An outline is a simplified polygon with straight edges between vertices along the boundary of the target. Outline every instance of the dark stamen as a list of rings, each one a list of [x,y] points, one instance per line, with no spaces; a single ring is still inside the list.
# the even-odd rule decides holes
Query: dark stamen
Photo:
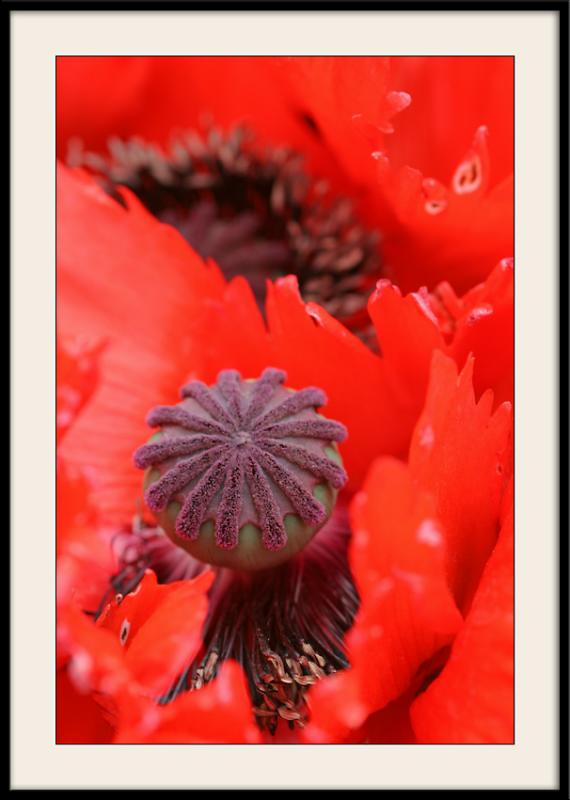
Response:
[[[241,128],[226,135],[211,127],[203,137],[193,132],[173,143],[169,153],[164,153],[137,138],[126,142],[114,139],[109,142],[110,155],[106,158],[76,148],[69,160],[71,164],[87,167],[100,175],[107,190],[122,202],[117,186],[128,186],[157,218],[174,226],[203,257],[214,258],[229,280],[240,273],[248,279],[262,308],[264,299],[266,278],[274,279],[289,274],[296,274],[304,299],[319,303],[364,338],[374,342],[366,309],[367,299],[379,277],[378,234],[364,230],[353,214],[351,203],[344,198],[334,199],[324,181],[315,181],[305,173],[300,155],[286,149],[257,150],[249,133]],[[320,131],[314,119],[303,113],[301,120],[319,138]]]
[[[340,511],[331,519],[319,537],[294,559],[274,569],[250,574],[219,573],[210,591],[209,613],[203,630],[203,646],[192,664],[184,669],[168,691],[155,701],[163,706],[185,692],[199,689],[215,678],[222,663],[229,658],[242,664],[249,687],[255,719],[260,728],[273,734],[279,726],[302,727],[308,719],[307,693],[316,682],[348,665],[344,647],[345,634],[352,625],[359,601],[347,563],[348,525],[346,511]],[[133,591],[143,578],[146,569],[153,569],[160,583],[192,579],[205,567],[171,542],[160,530],[136,519],[132,531],[118,533],[113,543],[119,564],[119,572],[112,577],[109,589],[93,616],[97,619],[109,602]]]
[[[300,557],[266,573],[255,573],[248,583],[235,579],[218,597],[214,591],[210,615],[205,628],[203,654],[194,662],[185,688],[196,689],[215,677],[220,664],[229,657],[242,664],[249,684],[256,720],[261,729],[274,734],[280,722],[302,727],[309,717],[306,695],[312,685],[324,677],[349,666],[344,651],[344,636],[352,624],[359,603],[346,561],[347,534],[337,530],[333,532],[325,550],[316,539]]]

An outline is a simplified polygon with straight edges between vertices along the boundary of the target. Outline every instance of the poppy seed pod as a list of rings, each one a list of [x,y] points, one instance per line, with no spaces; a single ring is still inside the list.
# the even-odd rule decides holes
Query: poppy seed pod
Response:
[[[347,437],[343,424],[324,419],[315,409],[327,401],[321,389],[308,388],[295,392],[283,386],[286,373],[268,367],[257,381],[246,381],[234,370],[221,371],[213,388],[195,380],[181,390],[183,400],[175,407],[158,407],[149,412],[148,421],[151,426],[160,426],[160,432],[135,452],[135,465],[147,470],[145,478],[146,500],[160,524],[173,541],[199,560],[216,565],[248,570],[259,570],[280,564],[304,548],[331,515],[337,492],[347,481],[335,443]]]

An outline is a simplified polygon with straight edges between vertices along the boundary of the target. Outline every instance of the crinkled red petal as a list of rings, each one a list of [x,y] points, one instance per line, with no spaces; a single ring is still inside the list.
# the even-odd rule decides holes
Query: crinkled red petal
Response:
[[[192,580],[158,585],[155,573],[148,569],[136,590],[118,602],[114,601],[97,622],[99,626],[112,632],[123,647],[125,665],[130,672],[133,680],[139,684],[145,692],[158,696],[167,691],[183,669],[192,660],[201,644],[201,630],[207,611],[206,591],[212,583],[213,575],[210,571]]]
[[[59,302],[61,326],[77,332],[107,336],[108,344],[101,360],[101,389],[66,438],[63,452],[72,462],[89,464],[98,479],[97,504],[114,520],[129,520],[140,492],[140,476],[131,464],[132,451],[149,435],[144,420],[149,409],[158,403],[175,403],[178,387],[194,376],[212,382],[222,368],[232,367],[253,378],[267,365],[286,369],[292,387],[316,384],[326,391],[329,401],[324,413],[343,422],[349,428],[349,439],[342,449],[353,488],[359,486],[372,459],[379,453],[405,455],[413,426],[423,401],[430,347],[419,346],[414,370],[404,365],[411,349],[390,347],[390,329],[385,323],[380,332],[380,347],[385,336],[389,344],[386,358],[380,359],[320,308],[301,302],[295,278],[285,278],[268,287],[267,313],[269,332],[265,327],[250,290],[243,278],[226,285],[214,265],[205,265],[174,230],[155,221],[128,193],[126,210],[105,195],[87,176],[61,168],[59,184]],[[426,328],[422,317],[411,310],[409,336],[419,343]],[[408,302],[397,298],[392,301],[391,324],[398,325],[399,310],[404,314]]]
[[[132,464],[132,452],[149,436],[145,415],[155,404],[176,402],[178,388],[201,367],[201,348],[192,336],[202,317],[219,296],[224,282],[215,267],[204,265],[173,228],[158,223],[133,197],[127,194],[128,210],[111,199],[84,174],[58,168],[58,323],[63,334],[106,338],[107,346],[100,359],[101,385],[96,395],[66,436],[60,452],[72,463],[88,464],[98,483],[96,502],[111,520],[131,518],[140,489],[140,474]]]
[[[489,387],[493,390],[495,402],[513,401],[514,393],[514,280],[513,263],[511,259],[505,259],[498,264],[484,284],[474,288],[462,298],[463,314],[457,321],[455,336],[447,351],[455,360],[458,365],[463,364],[471,352],[475,360],[473,379],[475,391],[478,396]]]
[[[99,692],[114,701],[121,692],[127,689],[135,694],[156,699],[169,688],[187,663],[192,659],[201,643],[201,628],[207,612],[206,594],[213,576],[208,572],[191,581],[182,581],[158,586],[153,572],[148,570],[143,583],[120,603],[113,602],[96,625],[74,604],[68,603],[61,608],[58,629],[61,645],[70,656],[68,667],[70,676],[79,691]]]
[[[70,465],[60,457],[57,462],[57,549],[59,553],[64,547],[67,540],[77,528],[85,528],[92,524],[94,519],[94,513],[91,503],[91,492],[93,487],[87,479],[85,471],[79,467]]]
[[[414,403],[415,386],[405,386],[403,393],[396,384],[394,373],[397,367],[374,355],[356,338],[326,312],[314,304],[306,305],[301,301],[295,278],[289,276],[268,287],[267,313],[272,341],[279,358],[278,365],[287,370],[291,384],[295,387],[317,385],[327,393],[328,401],[323,413],[346,424],[349,434],[347,441],[340,449],[349,475],[350,487],[354,489],[360,486],[370,463],[378,453],[403,454],[407,446],[413,421],[407,409]]]
[[[351,516],[354,535],[350,551],[351,566],[362,602],[353,627],[347,636],[346,646],[351,668],[319,683],[310,692],[311,721],[304,734],[309,741],[337,741],[362,725],[366,718],[400,696],[410,686],[420,665],[451,640],[462,621],[447,585],[445,568],[446,534],[436,516],[434,498],[418,488],[408,467],[393,459],[380,459],[372,467],[363,489],[353,501]]]
[[[431,294],[423,288],[402,298],[400,290],[385,279],[380,280],[368,303],[368,310],[382,345],[382,353],[386,361],[393,365],[398,384],[405,386],[404,395],[415,399],[415,405],[410,410],[416,419],[427,388],[432,352],[437,349],[452,357],[461,369],[470,354],[474,357],[473,385],[478,398],[488,389],[493,389],[495,405],[513,398],[514,269],[512,259],[504,259],[495,268],[484,283],[478,285],[459,298],[447,281],[439,284]]]
[[[239,743],[254,744],[261,742],[260,732],[254,724],[250,699],[243,672],[235,662],[225,662],[215,680],[202,689],[181,695],[169,704],[161,706],[126,692],[118,700],[119,723],[114,743],[131,744],[151,743],[172,744],[212,743],[229,744]]]
[[[476,403],[472,384],[473,360],[469,359],[459,376],[455,363],[440,352],[434,351],[430,381],[425,407],[418,421],[411,444],[409,461],[411,471],[418,483],[435,498],[437,515],[447,533],[448,559],[447,566],[449,583],[460,608],[467,608],[498,534],[500,502],[509,476],[505,472],[510,463],[509,440],[512,417],[510,403],[504,403],[492,414],[492,392],[487,393]]]
[[[414,702],[411,712],[414,729],[421,743],[512,743],[514,739],[514,707],[513,568],[514,564],[512,494],[510,508],[505,518],[498,542],[487,564],[465,623],[454,643],[449,660],[441,674]]]
[[[429,377],[432,351],[444,348],[444,339],[423,290],[403,297],[399,289],[386,280],[380,280],[368,303],[368,311],[374,324],[384,358],[392,367],[395,382],[399,388],[399,395],[408,401],[408,414],[413,426],[423,405]]]

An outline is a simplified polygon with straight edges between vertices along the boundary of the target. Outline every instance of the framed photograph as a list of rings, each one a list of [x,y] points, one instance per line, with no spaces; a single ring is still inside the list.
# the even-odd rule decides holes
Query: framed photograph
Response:
[[[14,789],[547,789],[561,794],[557,581],[561,542],[558,518],[557,311],[568,246],[556,225],[568,189],[559,146],[568,136],[564,64],[567,3],[358,6],[267,9],[180,5],[30,7],[7,3],[11,45],[12,377],[12,779]]]

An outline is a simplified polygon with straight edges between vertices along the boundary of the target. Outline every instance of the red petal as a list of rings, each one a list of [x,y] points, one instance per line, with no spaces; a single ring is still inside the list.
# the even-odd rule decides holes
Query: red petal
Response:
[[[105,137],[135,135],[163,144],[176,132],[197,126],[206,113],[225,129],[245,121],[258,133],[260,143],[282,144],[297,149],[309,159],[310,166],[354,196],[363,196],[363,211],[371,225],[383,231],[384,273],[407,291],[426,283],[430,289],[445,277],[459,292],[485,278],[495,262],[513,253],[513,59],[508,57],[396,58],[373,57],[247,58],[58,58],[58,136],[61,154],[70,135],[80,136],[92,147],[102,149]],[[231,92],[226,80],[232,74]],[[343,181],[340,171],[351,179]]]
[[[424,288],[403,298],[398,288],[386,280],[379,281],[376,290],[369,300],[368,309],[375,326],[384,358],[391,364],[405,395],[414,401],[410,411],[416,419],[423,402],[428,381],[432,351],[438,349],[450,355],[461,368],[471,353],[474,357],[474,371],[473,378],[476,396],[480,397],[489,388],[493,390],[496,404],[513,398],[513,266],[511,258],[499,263],[484,283],[478,285],[462,297],[458,297],[447,282],[438,285],[431,295]]]
[[[514,59],[510,57],[399,57],[390,59],[390,84],[411,94],[412,102],[406,113],[398,117],[396,132],[388,141],[388,154],[398,164],[409,164],[446,183],[450,181],[457,166],[463,157],[474,131],[482,124],[489,128],[490,156],[493,168],[492,179],[495,184],[500,182],[513,171],[513,149]]]
[[[296,279],[290,277],[279,280],[268,288],[267,313],[272,341],[279,361],[277,365],[287,370],[290,385],[294,387],[317,385],[326,392],[329,399],[323,413],[346,424],[349,432],[348,441],[340,448],[353,489],[361,484],[371,460],[380,452],[399,454],[405,452],[413,421],[402,410],[402,405],[409,400],[398,397],[389,368],[383,361],[371,353],[362,343],[322,309],[313,304],[305,305],[300,299]]]
[[[116,568],[110,545],[110,532],[96,530],[89,527],[76,527],[64,536],[57,559],[57,586],[58,604],[63,605],[72,601],[87,611],[95,611],[109,586],[109,579]]]
[[[167,691],[183,669],[192,659],[201,643],[201,631],[207,610],[206,590],[210,587],[213,576],[209,571],[192,580],[159,585],[154,572],[148,570],[137,588],[124,598],[112,603],[101,616],[97,624],[113,633],[124,649],[126,667],[130,670],[133,680],[140,684],[142,692],[157,696]]]
[[[87,479],[85,470],[70,466],[63,458],[59,458],[57,465],[57,595],[59,607],[72,600],[85,609],[95,610],[109,585],[109,578],[115,566],[110,545],[110,532],[100,528],[98,519],[91,502],[92,484]]]
[[[156,221],[127,193],[127,210],[112,200],[86,176],[60,168],[58,172],[58,321],[63,334],[107,337],[108,345],[101,359],[101,387],[74,427],[69,431],[62,446],[62,453],[72,462],[89,463],[99,483],[96,502],[113,519],[131,518],[142,479],[131,462],[132,452],[150,435],[144,419],[148,411],[155,404],[175,402],[178,388],[199,365],[201,354],[192,338],[201,316],[222,289],[222,279],[215,267],[204,265],[175,230]]]
[[[431,289],[444,278],[461,291],[485,278],[497,261],[513,253],[513,59],[508,57],[382,58],[290,58],[283,69],[292,87],[321,126],[323,135],[352,179],[367,190],[363,212],[383,233],[384,274],[408,292],[425,283]]]
[[[420,284],[432,289],[442,280],[447,280],[456,290],[461,292],[485,279],[498,261],[513,253],[513,182],[511,177],[491,190],[484,197],[445,194],[445,200],[438,200],[434,206],[430,182],[416,171],[390,171],[380,176],[378,190],[385,194],[397,216],[397,222],[383,228],[385,232],[383,252],[385,273],[405,291],[411,291]]]
[[[281,79],[289,85],[291,93],[300,105],[305,108],[316,122],[324,139],[345,171],[357,184],[361,184],[370,174],[370,149],[367,145],[368,137],[373,136],[381,142],[384,134],[390,132],[392,117],[408,105],[410,99],[401,93],[388,90],[389,59],[376,57],[294,57],[281,61]]]
[[[432,353],[434,349],[443,349],[444,340],[425,294],[422,290],[403,298],[399,289],[386,280],[380,280],[377,285],[376,290],[369,300],[368,309],[376,330],[382,353],[386,361],[390,363],[391,369],[400,388],[399,392],[409,406],[408,415],[413,426],[422,407],[428,382]]]
[[[70,140],[78,136],[89,149],[102,149],[110,136],[125,136],[130,132],[135,120],[140,117],[141,112],[149,111],[144,99],[149,87],[151,62],[148,58],[132,57],[60,57],[56,61],[57,87],[57,130],[58,156],[65,159]]]
[[[56,426],[58,443],[75,419],[96,388],[98,377],[98,358],[104,346],[103,342],[90,343],[78,341],[62,343],[58,339],[57,346],[57,419]]]
[[[350,555],[352,569],[361,598],[361,606],[346,642],[351,669],[320,682],[310,693],[311,721],[305,733],[309,741],[337,741],[345,736],[348,730],[360,727],[368,715],[384,707],[407,689],[421,664],[450,640],[460,624],[461,619],[447,586],[445,571],[446,534],[435,516],[435,504],[431,495],[417,489],[407,466],[391,459],[381,459],[373,465],[362,492],[353,501],[351,514],[354,534]]]
[[[275,57],[104,57],[88,58],[58,57],[57,82],[58,157],[65,159],[74,138],[82,140],[87,149],[103,152],[110,137],[130,138],[136,136],[166,148],[174,137],[192,130],[201,129],[208,120],[225,130],[245,123],[254,133],[260,150],[266,145],[286,146],[304,153],[313,168],[335,176],[339,169],[319,136],[306,121],[304,105],[290,97],[280,84]]]
[[[398,118],[395,133],[382,144],[377,188],[395,216],[396,224],[387,218],[383,228],[386,235],[384,252],[387,272],[407,292],[421,283],[433,288],[437,282],[446,278],[459,292],[483,280],[496,262],[513,253],[513,139],[514,61],[507,57],[480,57],[404,58],[391,59],[391,85],[409,93],[413,99],[410,108]],[[476,181],[471,173],[473,165],[479,173]],[[460,187],[461,174],[470,179]]]
[[[132,451],[149,436],[144,421],[147,411],[159,402],[173,403],[179,386],[192,376],[212,382],[221,368],[234,367],[248,377],[257,377],[266,365],[286,369],[291,387],[319,384],[327,393],[330,401],[324,413],[347,424],[351,436],[343,451],[353,488],[359,485],[371,460],[380,452],[404,456],[424,396],[429,347],[420,346],[413,370],[404,367],[409,350],[388,347],[389,357],[380,360],[321,309],[301,303],[295,279],[286,278],[269,287],[267,304],[268,334],[246,282],[239,278],[227,287],[213,266],[205,266],[176,232],[152,218],[128,194],[129,210],[123,209],[101,192],[89,179],[62,169],[60,181],[59,305],[62,328],[94,334],[105,332],[110,342],[102,359],[102,387],[67,438],[64,451],[69,459],[92,466],[99,481],[96,497],[99,505],[115,520],[130,518],[140,489],[140,475],[131,465]],[[422,339],[424,319],[412,310],[409,320],[416,342]],[[398,325],[397,302],[389,316],[390,324]],[[380,338],[392,336],[384,323]],[[375,403],[363,402],[372,396]]]
[[[466,621],[453,646],[450,658],[442,673],[414,703],[411,710],[414,729],[420,742],[433,743],[510,743],[514,742],[513,623],[513,517],[511,500],[511,508],[504,522],[499,539],[486,567]]]
[[[57,671],[56,686],[56,744],[108,744],[112,741],[113,730],[110,724],[104,717],[100,706],[96,703],[91,695],[79,693],[71,681],[65,668]]]
[[[170,593],[170,586],[176,588],[177,584],[158,584],[156,574],[148,568],[144,574],[142,579],[133,591],[125,595],[117,594],[103,610],[97,620],[96,625],[112,632],[121,645],[128,651],[133,639],[149,617],[159,608],[161,603]],[[128,626],[124,625],[125,620],[128,620]]]
[[[205,592],[211,585],[213,574],[208,572],[193,580],[173,583],[159,587],[163,596],[156,611],[143,619],[142,626],[134,633],[132,641],[125,653],[125,662],[134,677],[142,686],[156,694],[160,694],[168,690],[180,673],[192,660],[201,644],[201,633],[207,610],[207,600]]]
[[[389,704],[381,710],[370,715],[362,726],[342,743],[349,744],[415,744],[417,741],[411,725],[410,714],[410,693],[408,692]]]
[[[460,608],[467,608],[486,561],[496,541],[499,528],[499,510],[506,479],[505,470],[509,460],[508,446],[511,421],[510,404],[505,403],[491,415],[492,393],[487,393],[476,404],[472,384],[473,360],[469,360],[459,376],[454,362],[436,350],[433,356],[431,376],[425,408],[416,426],[410,449],[410,469],[421,486],[433,494],[436,501],[437,515],[448,534],[448,579]]]
[[[57,465],[57,542],[58,552],[63,548],[66,539],[73,534],[74,530],[80,527],[88,527],[93,520],[93,511],[90,507],[90,497],[91,487],[85,475],[84,471],[69,465],[63,459],[59,459]]]
[[[191,581],[182,581],[164,585],[157,585],[155,574],[149,570],[139,587],[120,602],[114,601],[95,624],[75,606],[68,604],[60,610],[59,631],[60,644],[71,657],[69,667],[71,679],[82,692],[93,690],[115,698],[128,686],[133,693],[155,698],[167,690],[186,665],[191,661],[201,643],[201,628],[207,612],[206,592],[212,582],[212,574],[208,572]]]
[[[224,743],[260,743],[260,734],[253,722],[250,700],[246,684],[241,668],[233,662],[225,662],[214,682],[199,690],[187,693],[166,705],[160,706],[148,701],[137,700],[125,693],[119,704],[120,722],[114,743],[159,743],[166,744],[187,743]]]
[[[475,392],[479,395],[488,388],[492,388],[496,403],[513,400],[514,364],[514,276],[512,259],[505,259],[494,270],[485,283],[472,290],[464,297],[462,302],[464,313],[458,321],[455,336],[447,352],[453,357],[458,365],[463,364],[471,352],[475,358],[474,381]]]
[[[107,695],[113,695],[130,684],[130,676],[124,662],[124,653],[116,637],[112,632],[97,626],[74,605],[69,604],[60,614],[58,621],[58,635],[63,646],[70,655],[68,666],[69,676],[77,690],[84,694],[95,691]]]

